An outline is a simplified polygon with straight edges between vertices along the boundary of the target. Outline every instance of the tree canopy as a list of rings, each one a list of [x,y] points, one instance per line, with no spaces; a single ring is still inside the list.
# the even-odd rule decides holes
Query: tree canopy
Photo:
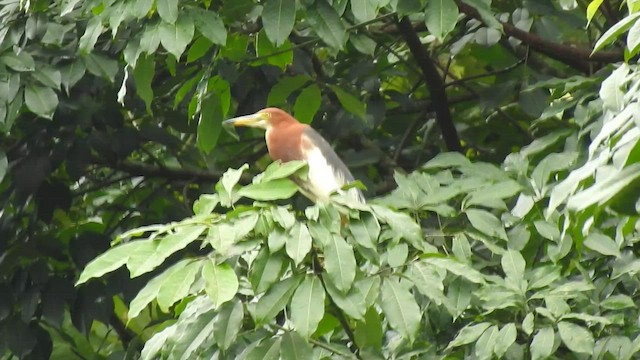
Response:
[[[628,0],[136,0],[1,0],[0,15],[0,359],[345,359],[495,359],[630,359],[640,352],[639,299],[640,124],[638,120],[640,91],[640,1]],[[307,172],[304,162],[271,163],[261,131],[251,129],[235,134],[221,126],[225,118],[251,113],[268,106],[281,107],[323,134],[366,188],[367,204],[354,208],[339,202],[311,204],[287,177]]]

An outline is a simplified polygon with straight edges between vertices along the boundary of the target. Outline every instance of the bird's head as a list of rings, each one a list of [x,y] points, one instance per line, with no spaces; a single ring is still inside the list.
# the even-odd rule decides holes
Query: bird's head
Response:
[[[241,116],[224,121],[224,125],[255,127],[268,130],[272,128],[276,128],[288,125],[289,124],[295,124],[299,122],[286,112],[278,108],[267,108],[250,115]]]

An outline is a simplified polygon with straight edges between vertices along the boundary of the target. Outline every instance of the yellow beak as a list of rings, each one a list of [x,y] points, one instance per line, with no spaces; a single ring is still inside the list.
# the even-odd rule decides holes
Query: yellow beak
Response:
[[[265,128],[268,126],[269,114],[260,112],[249,115],[242,116],[229,119],[223,122],[223,126],[239,126],[254,127]]]

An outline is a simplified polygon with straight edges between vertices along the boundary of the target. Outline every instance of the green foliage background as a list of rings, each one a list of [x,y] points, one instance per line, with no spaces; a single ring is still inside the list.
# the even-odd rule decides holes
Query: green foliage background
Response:
[[[609,0],[492,1],[488,0],[141,0],[2,1],[0,10],[0,359],[212,359],[341,359],[494,359],[630,359],[640,352],[638,226],[640,159],[639,87],[640,2]],[[343,204],[313,205],[300,196],[288,175],[306,173],[305,163],[270,164],[261,132],[244,130],[239,141],[221,128],[224,118],[250,113],[267,106],[280,106],[321,131],[367,188],[368,204],[354,209]]]

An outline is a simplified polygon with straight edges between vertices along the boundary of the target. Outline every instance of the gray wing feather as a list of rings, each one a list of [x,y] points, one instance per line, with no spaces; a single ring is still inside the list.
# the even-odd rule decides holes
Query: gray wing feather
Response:
[[[320,150],[323,155],[332,166],[337,173],[341,175],[345,181],[345,184],[355,181],[355,179],[350,171],[331,146],[317,131],[310,127],[307,127],[304,131],[304,133]],[[360,190],[361,189],[354,188],[349,191],[356,190],[356,194],[357,200],[364,203],[364,196]]]

